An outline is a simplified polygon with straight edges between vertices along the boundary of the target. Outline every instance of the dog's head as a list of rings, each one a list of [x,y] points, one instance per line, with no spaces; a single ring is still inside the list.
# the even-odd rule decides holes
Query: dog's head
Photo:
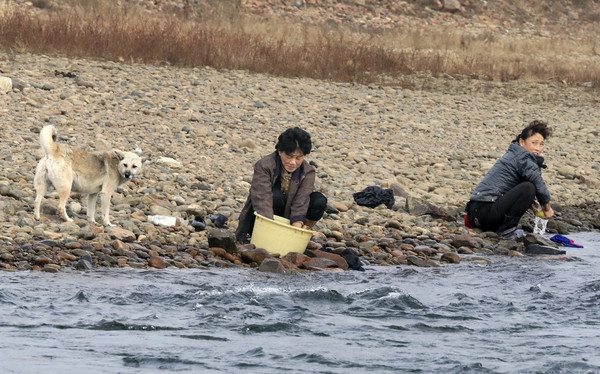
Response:
[[[141,174],[143,165],[143,160],[137,153],[130,152],[114,151],[119,160],[119,172],[123,178],[130,180],[136,177]]]

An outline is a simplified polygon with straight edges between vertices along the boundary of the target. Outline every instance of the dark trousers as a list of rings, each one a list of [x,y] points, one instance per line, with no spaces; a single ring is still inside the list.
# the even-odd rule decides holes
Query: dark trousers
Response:
[[[327,202],[327,198],[320,192],[312,192],[310,196],[310,200],[308,210],[306,216],[307,220],[317,221],[322,218],[325,211]],[[284,215],[286,200],[281,190],[274,188],[273,191],[273,211],[275,215],[282,216]]]
[[[470,201],[467,205],[466,211],[468,216],[469,221],[473,227],[480,228],[485,231],[503,231],[517,226],[520,219],[531,206],[535,200],[536,192],[535,186],[530,182],[522,182],[501,196],[494,202],[484,202]]]

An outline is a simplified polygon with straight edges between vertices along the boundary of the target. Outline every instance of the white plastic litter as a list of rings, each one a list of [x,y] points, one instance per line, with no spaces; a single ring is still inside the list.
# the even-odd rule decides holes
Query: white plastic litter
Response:
[[[534,220],[534,234],[543,235],[545,234],[548,221],[547,219],[543,219],[537,216],[536,216]]]
[[[150,215],[147,220],[157,225],[170,226],[175,226],[176,224],[176,217],[159,215]]]
[[[1,76],[0,77],[0,94],[4,94],[12,90],[13,85],[12,83],[12,79],[7,77]]]

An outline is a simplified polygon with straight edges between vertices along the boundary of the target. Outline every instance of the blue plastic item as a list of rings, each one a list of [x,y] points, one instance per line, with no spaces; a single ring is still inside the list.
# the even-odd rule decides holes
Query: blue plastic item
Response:
[[[574,241],[562,235],[558,235],[551,236],[550,240],[557,243],[561,244],[563,246],[568,247],[583,248],[583,246],[578,244],[574,243]]]

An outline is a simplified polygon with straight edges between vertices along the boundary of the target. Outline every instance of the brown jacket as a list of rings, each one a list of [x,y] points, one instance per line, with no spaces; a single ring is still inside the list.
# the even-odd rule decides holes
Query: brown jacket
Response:
[[[273,219],[273,196],[272,189],[280,175],[283,167],[279,156],[277,152],[273,153],[257,161],[254,166],[254,172],[249,196],[239,216],[239,223],[236,234],[239,238],[250,232],[250,228],[252,224],[255,211],[264,216]],[[284,217],[290,219],[291,223],[300,221],[305,222],[310,200],[310,194],[314,191],[315,169],[305,159],[302,164],[292,175],[284,213]]]

